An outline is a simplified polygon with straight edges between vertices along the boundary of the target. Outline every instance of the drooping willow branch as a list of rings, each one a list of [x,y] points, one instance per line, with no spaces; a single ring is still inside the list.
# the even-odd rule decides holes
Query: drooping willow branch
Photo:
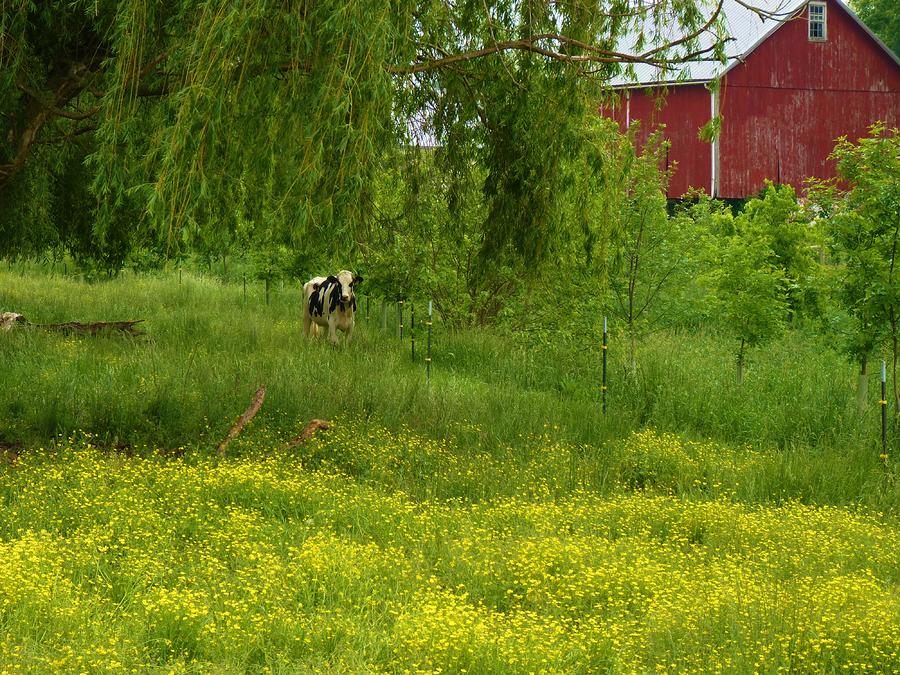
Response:
[[[593,63],[644,63],[664,67],[691,60],[715,50],[717,44],[675,58],[659,57],[674,48],[691,42],[709,31],[720,16],[723,0],[719,0],[708,20],[701,26],[681,37],[666,42],[639,54],[632,54],[604,49],[559,33],[542,33],[515,40],[498,41],[480,48],[452,54],[443,53],[441,57],[401,66],[388,66],[388,71],[398,75],[419,73],[438,69],[460,62],[473,60],[508,51],[524,51],[538,54],[559,62],[580,64]],[[573,54],[544,46],[539,43],[551,43],[576,48],[587,53]]]
[[[675,39],[657,42],[636,54],[602,47],[587,40],[574,38],[561,32],[542,32],[516,39],[495,40],[493,29],[481,47],[466,49],[461,39],[449,39],[450,45],[418,44],[419,56],[407,62],[382,62],[379,66],[392,75],[412,75],[431,71],[461,69],[464,63],[511,51],[529,52],[560,63],[577,65],[585,75],[591,74],[590,64],[649,64],[666,69],[688,61],[720,59],[722,46],[730,39],[718,33],[716,26],[722,14],[722,0],[718,1],[700,26]],[[110,101],[98,85],[110,52],[98,46],[91,62],[73,65],[61,76],[51,82],[43,92],[30,91],[23,82],[18,85],[27,98],[20,121],[9,134],[10,153],[0,161],[0,190],[22,170],[34,145],[51,120],[62,117],[77,122],[94,119]],[[141,65],[139,61],[143,46],[134,53],[119,90],[133,97],[165,97],[183,88],[182,76],[168,72],[167,65],[176,60],[170,57],[179,52],[184,43],[171,41]],[[207,74],[221,68],[240,68],[240,82],[247,78],[282,77],[289,73],[310,76],[320,67],[312,56],[302,53],[289,56],[286,52],[250,62],[248,51],[242,63],[210,59],[203,70]],[[783,22],[787,14],[754,7],[751,0],[737,0],[738,4],[761,17]],[[629,12],[604,16],[622,18],[643,16],[647,18],[654,12],[654,4],[642,3]],[[94,124],[83,124],[73,131],[67,130],[43,141],[64,140],[93,130]],[[88,106],[78,99],[82,92],[89,92],[98,100]],[[711,35],[712,45],[696,47],[697,38]],[[672,54],[679,47],[682,53]]]

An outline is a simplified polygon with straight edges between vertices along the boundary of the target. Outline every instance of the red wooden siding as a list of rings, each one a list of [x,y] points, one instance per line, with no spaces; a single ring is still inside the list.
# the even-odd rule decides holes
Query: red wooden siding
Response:
[[[624,131],[626,127],[626,110],[630,110],[630,121],[641,120],[641,128],[637,140],[641,145],[650,134],[661,126],[665,126],[664,134],[670,142],[668,164],[675,166],[668,192],[669,196],[681,196],[692,187],[703,188],[706,192],[710,192],[712,144],[700,140],[697,133],[711,118],[711,94],[703,85],[682,85],[670,89],[664,99],[660,98],[652,91],[636,90],[630,91],[630,101],[626,99],[629,94],[622,93],[620,102],[612,116]]]
[[[762,188],[765,179],[801,187],[808,176],[833,177],[834,165],[827,159],[838,136],[845,135],[854,140],[865,135],[872,122],[882,120],[890,127],[900,126],[900,67],[834,0],[827,0],[827,41],[814,43],[807,39],[807,11],[777,29],[722,79],[718,108],[724,119],[718,144],[717,197],[734,198],[752,196]],[[691,185],[711,191],[711,145],[698,140],[697,131],[711,118],[710,93],[701,85],[672,86],[662,108],[658,108],[654,91],[632,90],[630,96],[630,120],[643,120],[642,136],[660,124],[666,124],[666,135],[672,143],[669,160],[678,163],[669,191],[670,198],[683,195]],[[626,92],[622,92],[622,104],[612,116],[624,127]]]
[[[723,125],[720,140],[719,186],[717,197],[739,198],[757,194],[767,179],[801,188],[808,176],[831,177],[835,175],[834,163],[827,159],[834,146],[834,140],[841,135],[856,139],[865,135],[868,126],[892,106],[896,109],[898,95],[887,93],[854,93],[850,102],[846,92],[729,87],[725,96]],[[893,117],[893,125],[897,124],[896,113]]]
[[[880,119],[892,127],[900,124],[900,68],[839,5],[829,0],[827,11],[827,41],[811,43],[807,38],[807,12],[778,29],[723,78],[720,96],[720,110],[723,116],[720,150],[718,197],[746,197],[759,192],[765,179],[801,187],[808,176],[829,177],[834,176],[834,165],[827,159],[838,136],[845,135],[852,139],[864,136],[872,123]]]
[[[827,0],[827,40],[823,42],[812,42],[807,39],[808,18],[806,10],[795,19],[787,21],[750,53],[745,62],[734,67],[726,76],[731,86],[794,88],[818,90],[863,91],[890,91],[897,93],[900,88],[900,66],[833,0]]]

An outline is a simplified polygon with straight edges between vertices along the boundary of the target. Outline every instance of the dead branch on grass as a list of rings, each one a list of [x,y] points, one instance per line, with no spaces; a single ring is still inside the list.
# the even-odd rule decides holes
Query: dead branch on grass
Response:
[[[0,441],[0,459],[8,463],[13,466],[16,466],[18,458],[19,458],[23,450],[22,443],[18,441],[8,442]]]
[[[241,431],[244,427],[257,413],[265,400],[266,388],[263,386],[257,390],[253,400],[250,405],[231,428],[226,436],[219,445],[217,449],[218,454],[224,455],[227,447],[230,443]]]
[[[285,446],[285,450],[292,450],[308,440],[319,430],[326,430],[331,427],[331,423],[327,421],[319,419],[313,419],[306,425],[299,435],[294,438]]]

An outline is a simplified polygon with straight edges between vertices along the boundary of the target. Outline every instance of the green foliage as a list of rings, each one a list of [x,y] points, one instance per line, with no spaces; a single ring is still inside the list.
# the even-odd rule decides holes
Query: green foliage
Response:
[[[725,202],[711,198],[702,191],[687,194],[685,200],[679,204],[676,215],[689,218],[697,223],[705,231],[716,238],[728,238],[736,233],[735,217],[732,211]]]
[[[688,196],[685,200],[675,205],[671,216],[673,236],[684,245],[684,263],[662,303],[665,308],[668,325],[693,330],[715,327],[718,318],[715,294],[715,276],[710,272],[718,263],[722,246],[736,232],[734,215],[728,205],[721,201],[710,198],[703,191]]]
[[[392,300],[397,298],[431,300],[444,321],[453,326],[482,325],[495,322],[500,314],[509,311],[508,305],[523,286],[525,268],[523,258],[508,247],[494,254],[490,265],[484,265],[480,257],[487,230],[486,207],[481,190],[486,172],[473,159],[465,173],[445,173],[442,169],[449,160],[446,149],[411,148],[380,168],[372,189],[374,215],[372,224],[358,243],[364,259],[367,292]]]
[[[267,245],[301,249],[304,256],[321,259],[331,252],[352,263],[375,218],[373,186],[378,171],[412,135],[423,134],[448,150],[440,166],[447,186],[465,176],[474,160],[483,170],[478,187],[486,204],[477,254],[484,268],[513,255],[533,264],[550,258],[567,245],[566,215],[585,194],[581,173],[590,154],[597,95],[624,60],[615,51],[619,37],[635,26],[667,24],[693,31],[708,21],[692,1],[665,0],[637,12],[621,0],[606,8],[592,3],[452,3],[412,0],[245,2],[202,3],[195,0],[161,3],[144,0],[18,2],[0,17],[0,194],[22,214],[40,214],[53,182],[37,177],[46,171],[80,193],[67,198],[93,233],[89,257],[84,236],[68,240],[66,219],[46,215],[38,227],[4,218],[2,233],[6,256],[71,243],[73,255],[114,270],[122,266],[127,247],[150,249],[176,260],[194,246],[202,256],[228,254],[248,224]],[[660,66],[673,67],[694,51],[696,41],[660,45],[661,36],[640,31],[637,48]],[[87,140],[86,162],[74,172],[66,148]],[[710,53],[723,57],[721,20],[708,27],[718,39]]]
[[[900,55],[900,17],[892,0],[852,0],[851,4],[858,15],[869,28],[892,50],[895,55]]]
[[[900,172],[900,130],[885,128],[883,124],[876,124],[870,128],[868,137],[860,139],[857,143],[852,143],[845,136],[838,140],[831,157],[836,160],[839,177],[852,185],[847,197],[847,211],[852,211],[859,217],[867,219],[881,232],[888,231],[900,221],[900,183],[897,179]]]
[[[6,189],[0,191],[0,239],[3,249],[3,257],[8,259],[25,258],[36,258],[49,252],[61,250],[61,237],[51,218],[52,214],[50,196],[53,192],[53,177],[43,170],[38,162],[34,161],[20,174],[15,182]]]
[[[717,297],[720,304],[721,320],[725,328],[741,342],[737,353],[738,379],[741,382],[746,347],[758,345],[772,339],[783,330],[788,307],[785,296],[786,279],[782,270],[772,264],[773,250],[767,238],[738,233],[729,238],[724,244],[718,267],[714,272]]]
[[[815,315],[817,309],[815,291],[818,268],[813,247],[815,231],[810,225],[806,211],[799,202],[793,188],[789,185],[777,186],[768,181],[760,197],[749,200],[741,213],[735,220],[735,228],[746,238],[767,240],[771,249],[771,258],[767,261],[771,266],[779,268],[784,274],[786,285],[786,299],[792,316],[803,312]]]
[[[548,78],[540,64],[525,62],[519,77],[506,83],[497,94],[499,100],[486,111],[488,129],[492,130],[486,145],[483,161],[488,171],[484,185],[484,192],[488,205],[487,222],[494,224],[487,231],[482,253],[489,261],[509,245],[528,261],[542,260],[558,252],[557,241],[566,236],[565,203],[572,198],[573,170],[588,141],[581,131],[588,116],[593,115],[592,97],[574,83],[561,78]],[[565,119],[569,122],[560,126],[560,119]]]
[[[684,293],[704,267],[705,238],[709,225],[682,212],[678,217],[669,217],[665,195],[670,173],[661,169],[668,146],[658,132],[648,137],[639,153],[635,150],[639,124],[633,124],[627,136],[613,139],[618,155],[609,159],[604,194],[611,222],[609,228],[611,235],[608,258],[610,296],[609,309],[612,317],[624,325],[628,334],[630,358],[635,365],[636,340],[648,331],[674,325],[682,321],[685,305],[681,301]]]
[[[851,320],[845,338],[845,348],[857,360],[864,361],[880,341],[896,324],[900,291],[896,269],[900,231],[900,138],[897,131],[875,125],[870,131],[870,135],[855,144],[843,138],[838,141],[832,157],[837,161],[838,176],[850,186],[848,191],[839,190],[833,182],[818,182],[813,185],[812,195],[819,212],[826,217],[838,264],[838,298]]]
[[[703,141],[708,142],[712,142],[719,138],[721,132],[722,120],[723,119],[721,115],[717,115],[712,118],[698,130],[698,138]]]

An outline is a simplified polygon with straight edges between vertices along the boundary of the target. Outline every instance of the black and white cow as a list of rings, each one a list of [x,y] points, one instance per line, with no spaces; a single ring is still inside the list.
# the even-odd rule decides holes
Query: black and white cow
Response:
[[[336,330],[340,329],[346,333],[346,342],[350,342],[354,325],[354,317],[356,309],[356,300],[353,288],[364,280],[361,276],[355,276],[351,271],[343,270],[335,276],[316,277],[304,284],[303,291],[304,302],[303,319],[303,332],[311,337],[318,335],[318,326],[328,327],[328,337],[334,345],[338,342]]]

